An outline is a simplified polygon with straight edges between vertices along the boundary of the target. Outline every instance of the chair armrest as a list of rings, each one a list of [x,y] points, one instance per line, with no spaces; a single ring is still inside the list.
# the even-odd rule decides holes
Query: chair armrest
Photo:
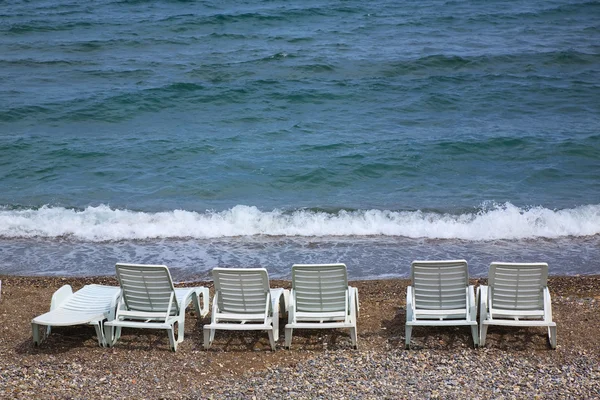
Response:
[[[468,314],[469,316],[471,321],[476,321],[477,315],[477,306],[475,294],[475,290],[473,285],[469,285],[467,289],[468,303],[467,301],[468,307]]]
[[[544,320],[547,322],[552,322],[552,311],[551,298],[550,293],[548,287],[543,288],[544,304]]]
[[[115,318],[117,310],[118,307],[121,299],[121,290],[119,290],[117,294],[115,294],[111,300],[110,307],[107,317],[107,321],[113,321]]]
[[[212,311],[211,316],[211,324],[217,323],[216,322],[216,317],[219,312],[218,303],[218,291],[215,291],[215,293],[213,297]]]
[[[293,324],[291,323],[295,323],[295,310],[296,298],[296,294],[294,289],[293,288],[290,292],[289,298],[288,313],[288,323]]]
[[[281,288],[270,288],[271,301],[274,309],[278,305],[280,316],[284,316],[287,312],[289,307],[289,290]]]
[[[51,311],[57,308],[65,302],[69,297],[73,295],[72,287],[69,285],[64,285],[56,291],[53,295],[51,299],[51,303],[50,308]]]
[[[414,319],[414,309],[413,294],[413,290],[412,286],[408,286],[407,288],[406,305],[406,321],[413,321]]]
[[[354,315],[354,311],[357,318],[360,316],[360,308],[359,297],[357,288],[349,286],[349,291],[350,311],[351,315]]]
[[[488,312],[488,298],[489,288],[485,285],[478,287],[477,293],[478,291],[479,304],[480,320],[480,324],[483,324],[484,321],[487,320]]]

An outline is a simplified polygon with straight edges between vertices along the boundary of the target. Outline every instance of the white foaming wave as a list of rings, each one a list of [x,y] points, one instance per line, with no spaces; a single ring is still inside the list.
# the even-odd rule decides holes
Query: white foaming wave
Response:
[[[224,211],[207,211],[203,213],[180,210],[154,213],[115,209],[105,205],[78,210],[46,206],[37,209],[15,210],[0,207],[0,238],[53,238],[66,237],[93,242],[144,239],[179,238],[196,238],[201,239],[258,235],[281,236],[365,236],[376,235],[439,239],[458,239],[475,241],[505,239],[554,238],[569,236],[590,236],[600,234],[600,205],[587,205],[569,209],[553,210],[541,207],[522,208],[506,203],[501,205],[495,205],[473,213],[454,214],[414,211],[393,211],[381,210],[343,211],[331,213],[303,210],[286,213],[280,210],[260,211],[257,207],[240,205]]]

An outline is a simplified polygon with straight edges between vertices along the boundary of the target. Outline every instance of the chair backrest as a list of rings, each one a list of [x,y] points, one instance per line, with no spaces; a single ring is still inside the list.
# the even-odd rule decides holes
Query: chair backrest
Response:
[[[347,310],[347,300],[346,295],[348,288],[346,264],[296,264],[292,266],[292,287],[295,292],[296,306],[296,311],[303,312],[337,312]]]
[[[505,263],[495,262],[490,265],[488,277],[489,294],[491,306],[496,309],[513,310],[540,310],[544,309],[543,289],[547,286],[548,267],[547,263]]]
[[[415,309],[434,310],[466,309],[467,305],[466,287],[468,286],[468,270],[467,261],[463,260],[443,260],[439,261],[413,261],[411,265],[411,277],[414,294]]]
[[[220,312],[240,314],[249,314],[264,313],[267,299],[270,292],[269,277],[266,269],[262,268],[214,268],[212,272],[215,288],[217,295],[217,301]]]
[[[166,265],[161,265],[125,264],[119,262],[116,266],[116,272],[122,291],[122,297],[128,311],[154,312],[160,312],[164,313],[168,311],[170,306],[170,315],[177,315],[179,310],[170,273]]]

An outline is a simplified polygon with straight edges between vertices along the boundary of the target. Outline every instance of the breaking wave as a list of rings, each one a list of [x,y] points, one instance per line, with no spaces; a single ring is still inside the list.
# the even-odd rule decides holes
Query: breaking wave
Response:
[[[389,236],[436,239],[456,239],[472,241],[529,239],[590,236],[600,234],[600,204],[580,206],[575,208],[556,210],[540,207],[520,208],[509,203],[486,206],[474,211],[456,214],[435,212],[417,211],[363,210],[329,212],[305,209],[292,211],[274,210],[264,212],[253,206],[239,205],[227,210],[199,212],[176,210],[155,213],[116,209],[103,205],[78,210],[60,207],[44,206],[37,209],[16,209],[4,206],[0,210],[0,238],[66,238],[95,242],[129,240],[189,238],[203,239],[254,236],[298,236],[302,237],[353,236]]]

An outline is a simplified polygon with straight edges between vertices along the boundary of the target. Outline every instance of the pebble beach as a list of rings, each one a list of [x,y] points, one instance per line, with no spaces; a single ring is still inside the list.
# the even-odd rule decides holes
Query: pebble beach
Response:
[[[477,398],[481,399],[600,398],[600,276],[550,277],[554,319],[558,326],[558,345],[556,351],[549,348],[545,328],[490,328],[485,348],[474,349],[468,328],[414,328],[411,350],[404,350],[405,299],[408,280],[394,279],[352,282],[360,292],[361,313],[358,323],[358,350],[352,350],[348,333],[340,330],[324,331],[295,331],[291,350],[283,350],[283,331],[276,351],[270,351],[267,335],[260,332],[218,332],[210,351],[202,349],[202,325],[210,319],[197,317],[190,307],[186,316],[185,339],[176,353],[170,352],[166,333],[147,330],[124,330],[121,340],[112,348],[99,348],[92,327],[85,326],[54,328],[52,333],[38,348],[32,345],[30,321],[34,317],[47,311],[52,293],[64,284],[71,284],[75,290],[88,283],[117,284],[111,277],[76,278],[0,276],[2,287],[0,307],[0,398],[82,399],[87,398],[203,399],[272,399],[276,398],[317,399]],[[289,281],[272,281],[272,287],[289,287]],[[210,282],[191,282],[186,284],[212,286]],[[473,280],[474,285],[485,284],[484,279]]]

